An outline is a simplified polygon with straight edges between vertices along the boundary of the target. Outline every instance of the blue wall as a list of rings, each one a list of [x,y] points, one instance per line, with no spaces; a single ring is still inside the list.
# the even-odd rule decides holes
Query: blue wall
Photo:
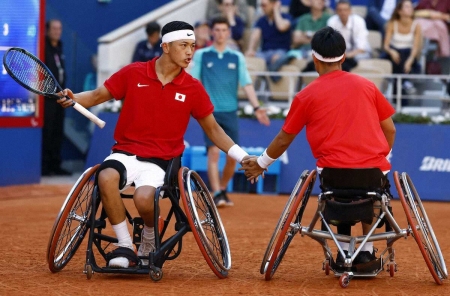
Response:
[[[169,2],[168,0],[113,0],[109,3],[100,3],[95,0],[80,0],[74,1],[46,0],[46,20],[54,18],[60,19],[63,24],[63,33],[62,40],[64,44],[64,51],[66,56],[67,70],[68,76],[67,87],[77,92],[82,90],[83,83],[85,75],[91,71],[90,56],[97,52],[98,38],[127,23]]]
[[[0,128],[0,138],[2,142],[0,146],[0,153],[1,157],[0,164],[0,186],[23,184],[31,184],[40,182],[41,166],[41,128]]]

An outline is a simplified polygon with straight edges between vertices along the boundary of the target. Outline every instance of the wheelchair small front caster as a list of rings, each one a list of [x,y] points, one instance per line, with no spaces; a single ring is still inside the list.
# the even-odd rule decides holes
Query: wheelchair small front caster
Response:
[[[162,279],[163,275],[162,269],[158,267],[150,267],[149,275],[152,280],[155,281],[160,281]]]
[[[346,272],[344,272],[341,276],[339,280],[339,283],[342,288],[347,288],[350,282],[351,276]]]
[[[397,273],[397,264],[392,262],[393,263],[389,263],[388,266],[387,272],[388,271],[390,275],[390,277],[394,277],[395,273],[396,271]]]
[[[322,270],[323,269],[325,273],[325,275],[329,275],[330,271],[330,264],[328,260],[325,260],[325,262],[323,262],[323,266]]]
[[[92,265],[90,264],[86,264],[85,267],[84,272],[86,275],[88,280],[90,280],[91,279],[94,272],[93,273]]]

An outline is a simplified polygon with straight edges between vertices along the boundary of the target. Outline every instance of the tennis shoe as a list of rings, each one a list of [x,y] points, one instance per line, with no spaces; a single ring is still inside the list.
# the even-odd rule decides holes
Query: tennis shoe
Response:
[[[144,256],[144,257],[148,257],[150,252],[154,252],[155,250],[155,243],[154,239],[149,239],[145,237],[144,232],[146,230],[142,230],[141,239],[141,243],[138,250],[137,254],[139,257]],[[141,264],[143,265],[147,265],[149,264],[149,260],[147,259],[141,259]]]
[[[234,204],[229,198],[227,195],[225,190],[222,190],[221,193],[223,196],[223,200],[225,201],[225,205],[228,206],[234,206]]]
[[[222,190],[221,192],[215,195],[213,199],[216,207],[219,208],[223,207],[227,205],[224,195]]]

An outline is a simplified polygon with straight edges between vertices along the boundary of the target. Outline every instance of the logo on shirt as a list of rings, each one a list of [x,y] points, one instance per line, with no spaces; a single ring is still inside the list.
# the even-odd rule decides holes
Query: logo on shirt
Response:
[[[213,67],[213,62],[209,62],[208,64],[207,62],[207,68],[209,68]]]
[[[137,86],[140,87],[148,87],[149,85],[142,84],[138,83]]]
[[[234,63],[228,63],[228,68],[231,69],[236,69],[236,64]]]
[[[175,100],[179,101],[184,102],[185,100],[186,95],[178,93],[176,93],[175,96]]]

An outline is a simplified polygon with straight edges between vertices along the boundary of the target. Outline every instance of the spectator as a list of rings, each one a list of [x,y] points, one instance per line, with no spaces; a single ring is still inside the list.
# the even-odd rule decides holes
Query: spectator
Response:
[[[420,67],[416,59],[416,58],[420,51],[422,37],[420,24],[414,19],[414,10],[412,2],[409,0],[402,0],[397,4],[392,16],[387,24],[386,31],[386,35],[384,41],[384,49],[392,63],[393,67],[393,73],[399,74],[420,73]],[[403,80],[403,89],[406,94],[412,94],[416,91],[412,83],[408,80]]]
[[[349,71],[356,66],[358,59],[369,58],[371,49],[368,39],[368,32],[365,21],[361,16],[351,13],[351,4],[349,0],[339,0],[336,4],[336,15],[331,16],[328,20],[327,25],[335,29],[341,33],[345,40],[346,46],[346,58],[342,65],[342,70]]]
[[[295,20],[299,18],[301,16],[305,14],[310,12],[310,8],[311,2],[310,0],[291,0],[289,7],[289,13]]]
[[[309,52],[311,49],[311,39],[315,32],[327,26],[327,22],[331,15],[325,11],[326,8],[324,0],[311,0],[311,12],[303,15],[299,18],[295,29],[293,35],[293,48],[300,49],[301,53],[303,57],[308,56],[309,58]]]
[[[61,168],[62,159],[61,158],[61,152],[64,135],[64,123],[65,111],[56,104],[54,98],[48,97],[44,97],[44,120],[42,132],[42,176],[59,175],[68,175],[72,174]],[[62,24],[60,20],[52,19],[46,23],[45,58],[45,63],[56,79],[62,88],[65,88],[66,77],[65,66],[65,60],[63,52],[63,45],[61,40],[62,30]]]
[[[229,38],[227,42],[229,47],[236,50],[240,50],[239,43],[243,36],[245,25],[241,17],[237,13],[236,0],[219,0],[220,5],[219,8],[220,12],[211,19],[213,19],[222,16],[227,19],[231,29],[231,38]]]
[[[212,20],[211,26],[213,38],[213,44],[209,47],[195,52],[193,59],[193,65],[191,71],[191,75],[201,81],[210,97],[214,107],[214,117],[220,125],[236,144],[239,142],[237,108],[238,110],[238,99],[237,94],[239,85],[242,86],[249,100],[255,111],[255,116],[261,124],[268,125],[270,122],[264,109],[260,108],[258,100],[249,74],[247,70],[244,57],[240,52],[230,49],[227,45],[227,41],[230,36],[230,27],[227,18],[223,17],[219,17]],[[232,158],[228,156],[222,172],[222,176],[219,176],[219,169],[218,164],[220,151],[205,134],[204,137],[206,144],[208,156],[208,177],[211,189],[214,195],[214,201],[217,207],[234,205],[227,195],[226,190],[227,186],[234,174],[236,165],[236,161]]]
[[[261,0],[260,6],[265,14],[257,20],[250,37],[249,46],[245,56],[256,56],[264,58],[269,68],[279,59],[285,56],[291,45],[291,25],[292,17],[288,14],[280,12],[281,4],[280,0]],[[257,54],[256,50],[257,46],[261,41],[261,49]]]
[[[241,18],[245,25],[250,21],[249,18],[248,8],[247,1],[245,0],[235,0],[235,5],[237,6],[236,10],[236,14]],[[207,19],[211,19],[215,17],[219,14],[221,13],[221,11],[220,6],[222,1],[220,0],[208,0],[207,7],[206,17]]]
[[[208,22],[204,21],[198,21],[194,26],[194,31],[196,39],[195,47],[195,51],[196,50],[210,46],[212,44],[210,30]]]
[[[390,19],[395,8],[396,4],[400,0],[368,0],[368,8],[366,18],[366,24],[368,30],[374,30],[379,31],[384,36],[385,26],[386,22]]]
[[[162,49],[160,46],[161,42],[160,35],[160,29],[161,31],[160,25],[156,22],[151,22],[147,24],[146,29],[147,39],[139,42],[136,47],[133,55],[132,62],[145,62],[150,60],[155,57],[159,57],[162,53]]]
[[[439,48],[436,56],[445,57],[450,57],[450,43],[448,25],[450,22],[450,0],[420,0],[415,9],[416,10],[415,15],[420,26],[421,27],[423,36],[428,39],[437,41]]]

